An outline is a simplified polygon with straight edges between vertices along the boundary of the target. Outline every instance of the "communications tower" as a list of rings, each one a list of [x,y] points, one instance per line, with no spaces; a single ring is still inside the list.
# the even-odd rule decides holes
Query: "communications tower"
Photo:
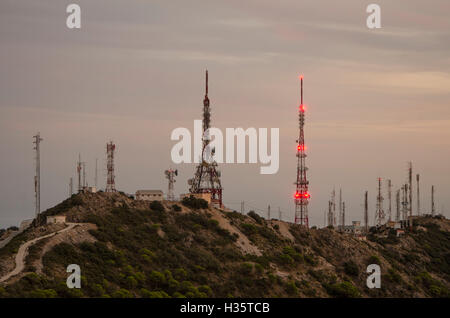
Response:
[[[296,191],[294,196],[295,208],[295,223],[305,226],[309,229],[308,212],[308,205],[310,197],[308,190],[308,186],[309,182],[307,179],[306,173],[307,169],[305,161],[306,159],[306,150],[304,134],[305,114],[305,107],[303,103],[303,77],[301,74],[300,78],[301,98],[301,102],[299,108],[299,137],[297,141],[297,170]]]
[[[200,162],[196,168],[194,178],[188,180],[189,188],[190,193],[210,193],[212,205],[222,208],[223,207],[222,200],[222,189],[220,177],[221,177],[217,162],[213,160],[212,156],[214,155],[214,149],[210,149],[208,146],[210,142],[209,133],[208,129],[210,128],[211,115],[210,108],[210,102],[208,96],[208,72],[206,69],[205,94],[203,105],[203,124],[202,147],[202,157],[200,158]]]
[[[167,200],[172,201],[176,200],[175,199],[174,190],[174,183],[176,182],[175,177],[176,176],[178,175],[178,170],[177,170],[167,169],[169,170],[165,170],[165,175],[169,182],[168,185],[168,189]]]
[[[384,199],[381,193],[381,178],[378,178],[378,191],[377,200],[375,218],[376,216],[376,224],[377,226],[381,226],[385,221],[385,213],[383,207],[383,201]]]
[[[111,141],[107,144],[107,183],[106,187],[105,192],[116,192],[115,184],[114,163],[114,153],[116,148],[115,144]]]

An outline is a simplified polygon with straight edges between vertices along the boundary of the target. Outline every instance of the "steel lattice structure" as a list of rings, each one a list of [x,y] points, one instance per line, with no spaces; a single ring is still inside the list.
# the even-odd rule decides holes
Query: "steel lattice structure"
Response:
[[[105,192],[116,192],[115,184],[114,163],[114,153],[116,148],[115,144],[111,141],[111,142],[107,143],[107,183],[106,187]]]
[[[296,190],[294,199],[295,205],[295,223],[309,227],[308,216],[308,205],[310,197],[308,190],[308,186],[309,182],[307,179],[306,173],[307,169],[306,164],[306,151],[304,134],[305,114],[305,108],[303,102],[303,76],[300,76],[301,88],[301,102],[299,108],[299,137],[297,141],[297,171]]]
[[[206,71],[206,80],[205,95],[203,103],[203,126],[202,149],[202,156],[199,164],[196,168],[194,178],[188,180],[190,187],[190,193],[211,193],[211,203],[216,206],[221,207],[223,206],[222,201],[222,188],[220,179],[221,175],[218,169],[218,164],[211,157],[214,153],[214,149],[210,150],[208,146],[210,141],[208,133],[208,129],[210,128],[211,115],[210,108],[210,102],[208,96],[208,71]]]

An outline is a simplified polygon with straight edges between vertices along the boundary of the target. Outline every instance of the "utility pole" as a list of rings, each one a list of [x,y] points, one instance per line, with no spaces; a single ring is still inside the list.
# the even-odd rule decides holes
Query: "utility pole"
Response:
[[[40,133],[39,132],[34,136],[33,137],[34,141],[33,141],[35,153],[35,175],[34,179],[35,189],[35,213],[36,219],[37,219],[40,213],[40,142],[44,140],[40,137]]]

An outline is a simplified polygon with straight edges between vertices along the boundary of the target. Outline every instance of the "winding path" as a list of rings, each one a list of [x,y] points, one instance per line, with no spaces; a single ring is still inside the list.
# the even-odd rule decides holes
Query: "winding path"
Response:
[[[75,227],[79,223],[65,223],[69,226],[59,231],[53,232],[49,234],[30,240],[21,245],[15,258],[16,267],[12,271],[0,278],[0,283],[7,281],[10,278],[20,273],[25,267],[25,259],[28,253],[28,248],[39,240],[50,237],[69,230]]]

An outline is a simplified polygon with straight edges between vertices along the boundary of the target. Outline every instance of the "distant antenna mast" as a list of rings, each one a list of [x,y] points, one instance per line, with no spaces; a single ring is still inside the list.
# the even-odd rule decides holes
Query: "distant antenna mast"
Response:
[[[114,153],[116,148],[115,144],[111,141],[107,144],[107,179],[106,192],[116,192],[115,184],[114,163]]]
[[[296,190],[294,198],[295,204],[295,223],[305,226],[309,229],[308,206],[310,196],[308,189],[309,182],[306,175],[307,168],[306,165],[306,150],[304,134],[305,114],[305,107],[303,103],[303,76],[300,76],[301,100],[299,108],[299,137],[297,141],[297,169]]]
[[[167,169],[169,170],[165,170],[165,175],[168,180],[168,189],[167,200],[172,201],[176,200],[175,199],[174,190],[174,183],[176,182],[175,177],[176,176],[178,175],[178,171],[177,170]]]
[[[71,177],[69,181],[69,196],[70,198],[73,194],[73,178]]]
[[[270,213],[270,205],[268,205],[268,220],[272,219],[271,218]]]
[[[384,199],[381,193],[381,178],[378,178],[378,191],[376,208],[376,212],[375,216],[376,218],[376,222],[377,226],[381,226],[385,221],[385,213],[383,209],[383,201]]]
[[[418,174],[416,175],[417,189],[417,215],[419,216],[421,215],[420,202],[420,192],[419,183],[420,175]]]
[[[411,218],[412,214],[412,193],[413,189],[412,184],[412,162],[409,162],[408,174],[409,186],[409,215]]]
[[[339,192],[339,218],[338,220],[339,226],[342,230],[343,222],[343,211],[342,194],[342,190],[340,187]]]
[[[97,190],[98,184],[98,160],[96,157],[95,168],[95,187]]]
[[[395,217],[396,222],[400,221],[400,190],[397,190],[396,195],[396,219]]]
[[[432,185],[431,190],[431,215],[434,216],[435,216],[435,201],[434,196],[435,190],[434,185]]]
[[[365,194],[364,212],[364,216],[365,228],[366,233],[368,232],[369,226],[368,207],[368,191],[366,191]]]
[[[388,220],[391,221],[392,219],[392,183],[390,179],[388,181],[388,199],[389,203],[388,212]]]
[[[35,169],[36,167],[34,180],[35,188],[35,214],[36,218],[39,216],[40,212],[40,142],[44,140],[40,137],[40,133],[39,132],[34,136],[33,137],[34,141],[33,141],[35,153]]]
[[[86,181],[86,162],[82,162],[83,179],[83,188],[84,190],[87,186]]]
[[[343,202],[342,205],[342,231],[345,231],[345,202]]]
[[[79,158],[77,164],[77,168],[78,184],[78,192],[79,194],[82,190],[81,177],[82,164],[81,159],[81,154],[79,154]]]

